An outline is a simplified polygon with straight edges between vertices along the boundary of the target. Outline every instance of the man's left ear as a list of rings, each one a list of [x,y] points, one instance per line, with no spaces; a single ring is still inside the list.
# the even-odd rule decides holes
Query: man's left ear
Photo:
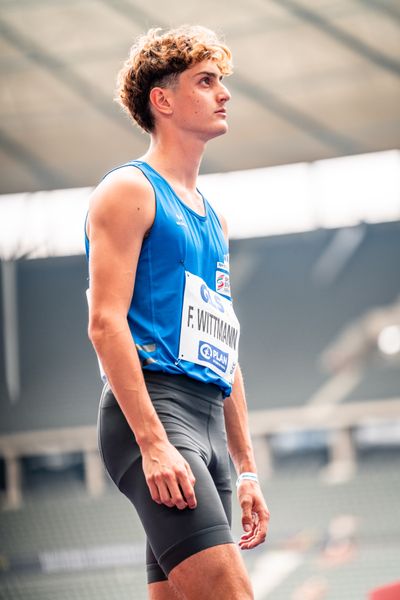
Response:
[[[155,87],[151,89],[149,96],[149,100],[152,107],[158,112],[166,116],[172,115],[173,111],[173,105],[171,96],[169,92],[168,88]]]

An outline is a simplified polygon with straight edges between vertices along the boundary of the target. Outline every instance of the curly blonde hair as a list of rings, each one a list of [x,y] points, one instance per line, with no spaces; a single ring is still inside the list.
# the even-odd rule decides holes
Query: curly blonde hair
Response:
[[[188,68],[206,59],[211,59],[215,61],[222,75],[230,75],[232,71],[232,54],[226,45],[220,41],[216,34],[211,30],[201,26],[182,26],[162,33],[160,28],[150,29],[146,34],[139,37],[130,50],[129,56],[117,76],[117,86],[115,99],[143,130],[149,133],[153,131],[155,125],[154,116],[150,108],[149,97],[150,90],[154,87],[172,87],[176,82],[179,74]]]

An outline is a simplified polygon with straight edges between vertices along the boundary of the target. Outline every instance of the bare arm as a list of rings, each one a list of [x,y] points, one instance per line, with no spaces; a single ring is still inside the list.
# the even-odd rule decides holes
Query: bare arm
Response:
[[[243,379],[239,364],[236,369],[231,395],[224,400],[224,412],[228,443],[228,448],[237,473],[250,472],[256,473],[256,467],[248,425],[248,414]],[[242,526],[246,533],[242,537],[239,543],[241,549],[250,549],[265,541],[270,515],[260,487],[258,483],[250,480],[243,480],[240,484],[237,491],[238,500],[242,511]]]
[[[237,473],[248,472],[257,472],[249,430],[247,404],[245,398],[244,386],[242,373],[239,364],[236,369],[234,382],[232,387],[232,391],[230,396],[224,400],[224,412],[228,443],[228,449]]]
[[[143,468],[152,497],[156,502],[180,508],[195,507],[196,503],[193,486],[195,481],[189,465],[178,451],[169,442],[164,428],[158,417],[147,391],[139,359],[128,323],[127,316],[133,292],[138,261],[144,236],[153,223],[155,214],[155,203],[153,191],[140,172],[133,169],[124,168],[108,175],[94,191],[90,200],[89,217],[90,256],[89,261],[91,299],[88,335],[101,361],[111,387],[140,448],[143,460]],[[184,498],[179,489],[179,484],[183,488]]]
[[[228,449],[237,473],[250,472],[257,472],[248,423],[248,413],[243,378],[240,365],[237,365],[231,395],[224,400],[224,414],[228,445]],[[245,532],[240,541],[240,549],[250,549],[265,541],[270,514],[258,483],[250,480],[243,480],[238,487],[238,499],[242,512],[242,524]],[[226,221],[220,216],[221,223],[227,240],[228,238]]]

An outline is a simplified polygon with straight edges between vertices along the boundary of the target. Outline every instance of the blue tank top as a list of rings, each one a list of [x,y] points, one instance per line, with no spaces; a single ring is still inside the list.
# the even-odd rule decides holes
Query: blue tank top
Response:
[[[127,317],[130,329],[144,370],[186,375],[200,381],[216,384],[222,391],[224,398],[230,394],[238,358],[239,324],[233,310],[230,293],[228,248],[218,216],[204,197],[205,216],[199,215],[180,199],[166,180],[148,164],[138,159],[115,168],[131,166],[140,169],[152,186],[155,194],[156,208],[155,219],[148,236],[144,238],[138,262],[133,294]],[[87,260],[89,257],[90,245],[86,232],[85,220],[85,243]]]

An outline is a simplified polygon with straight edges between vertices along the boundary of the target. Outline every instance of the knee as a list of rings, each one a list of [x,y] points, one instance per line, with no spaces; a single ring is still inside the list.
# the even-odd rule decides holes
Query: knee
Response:
[[[232,593],[229,597],[236,600],[254,600],[254,596],[250,580],[248,575],[245,573],[240,576],[233,582],[232,589]]]
[[[242,558],[233,544],[225,544],[204,550],[191,556],[175,567],[169,574],[169,578],[184,597],[193,600],[208,600],[212,598],[216,600],[254,600],[254,596],[249,578]]]
[[[207,578],[211,577],[211,588],[218,591],[220,595],[214,595],[215,598],[228,598],[231,600],[254,600],[254,596],[249,576],[243,564],[237,564],[235,565],[229,564],[212,567],[207,575]]]
[[[243,596],[241,596],[241,600],[254,600],[254,595],[253,590],[250,579],[247,573],[245,573],[245,577],[243,578],[242,585],[242,590]]]

